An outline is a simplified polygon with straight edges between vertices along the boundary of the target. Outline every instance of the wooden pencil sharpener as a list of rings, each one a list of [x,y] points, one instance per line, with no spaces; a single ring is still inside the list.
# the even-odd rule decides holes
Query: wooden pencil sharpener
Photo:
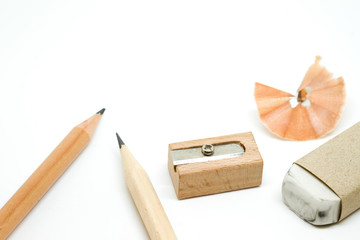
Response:
[[[263,161],[258,149],[254,138],[251,132],[243,133],[204,139],[181,142],[169,144],[168,167],[169,171],[178,199],[182,199],[236,190],[259,186],[262,181]]]

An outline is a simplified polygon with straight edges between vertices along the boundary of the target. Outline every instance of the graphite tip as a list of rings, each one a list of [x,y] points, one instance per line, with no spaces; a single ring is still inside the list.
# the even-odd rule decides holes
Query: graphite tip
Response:
[[[117,132],[116,134],[119,146],[120,150],[123,144],[124,145],[125,145],[123,141],[118,134]]]
[[[102,109],[95,114],[98,114],[103,115],[103,114],[105,110],[105,108]]]

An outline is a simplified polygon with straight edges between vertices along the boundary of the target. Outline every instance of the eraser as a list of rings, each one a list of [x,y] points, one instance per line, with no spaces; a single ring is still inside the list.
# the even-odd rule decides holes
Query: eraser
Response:
[[[284,178],[282,190],[283,198],[284,203],[301,218],[315,225],[325,225],[335,223],[345,218],[355,211],[360,208],[360,122],[353,126],[321,146],[295,162]]]
[[[301,218],[314,225],[324,225],[337,222],[339,218],[341,200],[334,192],[318,179],[306,170],[294,163],[287,173],[283,181],[282,190],[283,202],[294,212]]]

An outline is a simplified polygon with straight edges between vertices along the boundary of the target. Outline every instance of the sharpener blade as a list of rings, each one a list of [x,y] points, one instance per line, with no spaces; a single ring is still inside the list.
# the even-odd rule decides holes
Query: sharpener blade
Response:
[[[187,164],[205,162],[218,160],[232,158],[240,156],[244,154],[245,150],[243,146],[237,143],[228,143],[224,144],[214,145],[214,153],[210,156],[205,156],[202,152],[202,146],[191,148],[186,149],[172,150],[171,153],[172,157],[174,166]]]

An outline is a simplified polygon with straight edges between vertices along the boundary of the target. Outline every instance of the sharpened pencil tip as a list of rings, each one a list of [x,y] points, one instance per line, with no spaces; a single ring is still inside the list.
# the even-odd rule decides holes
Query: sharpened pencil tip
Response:
[[[105,108],[102,109],[95,114],[98,114],[103,115],[103,114],[105,110]]]
[[[118,134],[117,132],[116,134],[118,141],[120,150],[123,144],[124,145],[125,145],[123,141]]]

